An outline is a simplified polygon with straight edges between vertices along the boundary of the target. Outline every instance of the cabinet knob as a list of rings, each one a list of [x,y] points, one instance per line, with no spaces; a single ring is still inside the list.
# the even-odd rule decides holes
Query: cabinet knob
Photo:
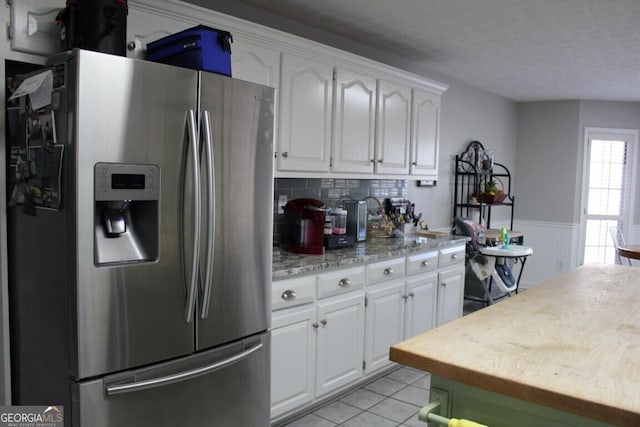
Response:
[[[313,323],[312,326],[315,330],[316,329],[319,327],[318,323]]]
[[[425,267],[429,266],[429,262],[427,260],[423,260],[425,261],[422,261],[420,265],[421,267]]]
[[[458,254],[452,254],[451,257],[451,259],[458,259]]]
[[[444,282],[442,283],[441,284],[442,287],[446,287],[448,285]]]
[[[409,297],[413,298],[415,296],[414,293],[409,293]]]
[[[287,290],[282,293],[281,298],[286,301],[290,301],[295,299],[296,297],[296,292],[293,290]]]
[[[413,167],[414,166],[417,166],[417,162],[412,162]]]
[[[373,164],[375,164],[375,159],[371,159],[370,162]]]
[[[391,267],[387,268],[386,268],[383,273],[385,275],[390,275],[394,273],[394,272],[393,268],[389,268]]]
[[[288,156],[288,152],[283,152],[282,155],[282,157],[287,158]]]
[[[378,163],[382,164],[383,163],[383,159],[379,159],[378,162]]]
[[[402,299],[406,299],[404,300],[408,299],[408,295],[402,295]]]
[[[327,324],[327,320],[326,319],[322,319],[320,322],[323,326]]]
[[[127,48],[130,52],[131,51],[135,50],[136,46],[135,42],[132,41],[127,44]]]
[[[348,287],[351,283],[349,279],[347,278],[343,278],[338,282],[339,286],[344,287]]]

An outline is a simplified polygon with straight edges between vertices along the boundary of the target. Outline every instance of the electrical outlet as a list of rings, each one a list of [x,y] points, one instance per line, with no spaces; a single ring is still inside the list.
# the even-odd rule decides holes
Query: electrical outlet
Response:
[[[430,390],[430,403],[440,403],[440,408],[433,412],[444,417],[449,417],[449,395],[448,391],[447,391],[432,387]]]
[[[278,214],[284,214],[284,207],[287,203],[288,200],[287,195],[279,195],[278,198],[277,207],[278,205],[278,211],[277,209]]]

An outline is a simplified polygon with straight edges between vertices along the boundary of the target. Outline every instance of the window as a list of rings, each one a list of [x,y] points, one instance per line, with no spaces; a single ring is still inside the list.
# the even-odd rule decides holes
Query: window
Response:
[[[616,225],[620,227],[624,234],[628,224],[630,200],[630,192],[633,152],[633,147],[638,135],[637,131],[606,129],[585,128],[585,137],[587,144],[585,151],[585,171],[583,183],[584,192],[583,199],[583,263],[615,263],[615,249],[609,233],[609,227]]]

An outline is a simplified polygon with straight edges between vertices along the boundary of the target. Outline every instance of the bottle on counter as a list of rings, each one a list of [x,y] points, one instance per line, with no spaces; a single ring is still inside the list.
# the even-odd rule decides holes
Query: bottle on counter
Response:
[[[324,231],[324,236],[333,234],[333,218],[331,215],[327,215],[325,218]]]

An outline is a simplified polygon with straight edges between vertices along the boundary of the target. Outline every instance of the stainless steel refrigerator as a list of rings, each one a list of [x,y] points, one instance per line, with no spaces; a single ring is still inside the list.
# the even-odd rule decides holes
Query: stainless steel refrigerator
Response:
[[[31,114],[52,118],[53,135],[27,139],[25,154],[31,170],[24,179],[32,179],[26,203],[9,209],[10,305],[13,404],[64,405],[65,424],[84,427],[117,426],[269,426],[270,400],[270,311],[267,298],[271,287],[274,90],[225,76],[76,49],[50,60],[54,86],[51,105]]]

